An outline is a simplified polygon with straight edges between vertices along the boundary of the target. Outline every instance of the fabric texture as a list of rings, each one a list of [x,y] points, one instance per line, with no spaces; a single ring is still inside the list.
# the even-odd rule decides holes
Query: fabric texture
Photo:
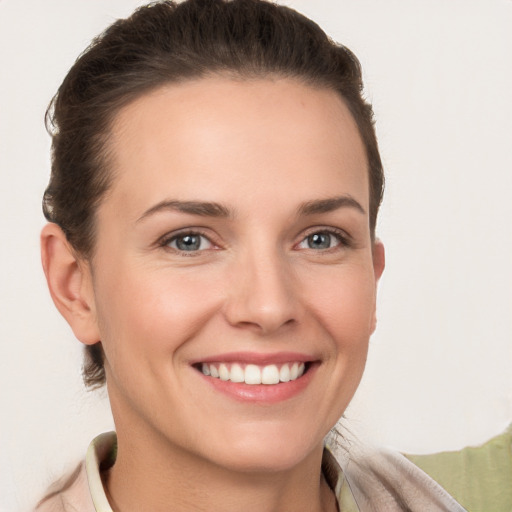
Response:
[[[325,447],[321,469],[327,481],[337,497],[340,512],[405,512],[465,512],[463,508],[441,487],[406,458],[396,453],[350,447],[349,451],[334,455],[335,450]],[[57,482],[49,490],[46,498],[35,508],[36,512],[112,512],[104,491],[101,478],[100,469],[106,469],[114,464],[117,450],[117,439],[114,431],[97,436],[90,444],[85,459],[70,476]]]
[[[453,497],[471,512],[512,512],[512,424],[504,433],[493,438],[485,444],[475,447],[467,447],[458,451],[450,451],[424,455],[406,455],[410,460],[421,468],[450,492]]]

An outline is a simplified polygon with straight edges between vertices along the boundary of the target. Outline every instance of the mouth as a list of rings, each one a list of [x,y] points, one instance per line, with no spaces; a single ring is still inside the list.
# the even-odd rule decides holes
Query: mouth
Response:
[[[309,369],[312,363],[299,361],[291,361],[286,363],[262,365],[237,362],[204,362],[194,365],[197,370],[207,377],[227,382],[244,384],[252,386],[259,385],[264,385],[271,386],[295,381],[304,375]]]
[[[292,352],[284,352],[269,354],[265,354],[250,352],[239,352],[221,354],[190,362],[191,366],[210,388],[238,401],[253,404],[269,405],[279,403],[301,395],[309,386],[322,363],[321,359],[311,355]]]

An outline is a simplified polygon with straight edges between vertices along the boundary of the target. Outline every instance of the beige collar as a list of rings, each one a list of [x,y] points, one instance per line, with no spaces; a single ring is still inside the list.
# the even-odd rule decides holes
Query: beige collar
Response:
[[[96,512],[113,512],[106,496],[101,477],[100,471],[107,469],[113,465],[115,461],[117,452],[117,437],[115,432],[108,432],[99,435],[91,442],[88,448],[86,456],[86,470],[90,493]],[[322,470],[328,484],[334,492],[339,504],[343,501],[344,505],[340,510],[358,510],[349,488],[345,479],[341,468],[330,450],[327,447],[324,451],[322,462]],[[348,502],[351,502],[349,508],[347,508]]]

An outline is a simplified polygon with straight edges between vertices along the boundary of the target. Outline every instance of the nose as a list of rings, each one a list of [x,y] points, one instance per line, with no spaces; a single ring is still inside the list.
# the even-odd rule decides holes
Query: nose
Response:
[[[283,257],[269,252],[247,254],[234,263],[230,270],[228,298],[225,304],[225,315],[229,323],[234,326],[251,330],[262,335],[267,335],[277,332],[282,328],[297,322],[300,315],[300,303],[298,299],[297,288],[298,283],[294,278],[292,270]]]

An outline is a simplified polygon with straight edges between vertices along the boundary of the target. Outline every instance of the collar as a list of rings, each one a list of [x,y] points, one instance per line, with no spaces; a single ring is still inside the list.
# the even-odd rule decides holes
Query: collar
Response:
[[[91,496],[96,512],[113,512],[111,507],[105,494],[100,472],[102,469],[106,469],[114,464],[117,453],[117,437],[115,432],[106,432],[94,438],[88,447],[85,460],[87,477]]]
[[[96,512],[113,512],[105,493],[100,472],[109,468],[115,463],[117,452],[117,437],[115,432],[106,432],[95,437],[90,444],[87,450],[85,464],[90,493],[95,507]],[[342,470],[336,459],[329,448],[325,447],[322,459],[322,471],[327,482],[335,494],[338,501],[338,505],[344,511],[358,511],[358,509]]]

